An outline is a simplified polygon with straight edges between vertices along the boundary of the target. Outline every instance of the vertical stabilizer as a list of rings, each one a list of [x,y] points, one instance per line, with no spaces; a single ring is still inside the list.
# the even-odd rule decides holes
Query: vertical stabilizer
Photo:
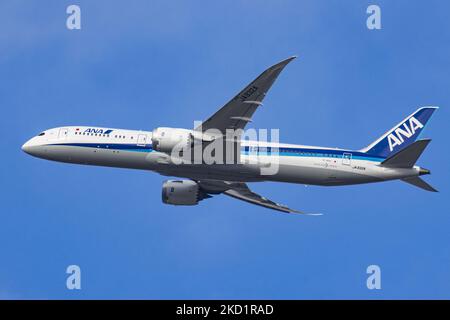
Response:
[[[387,132],[367,147],[359,151],[369,153],[367,154],[388,158],[409,146],[416,141],[426,125],[431,116],[438,107],[421,107]]]

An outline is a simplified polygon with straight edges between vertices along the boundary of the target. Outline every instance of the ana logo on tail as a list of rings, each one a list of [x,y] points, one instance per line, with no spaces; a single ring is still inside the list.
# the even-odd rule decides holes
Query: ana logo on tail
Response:
[[[395,146],[399,146],[405,141],[404,138],[410,138],[415,134],[417,129],[421,129],[425,126],[413,116],[408,121],[404,122],[402,126],[400,126],[390,133],[387,138],[388,140],[390,151],[392,152]]]

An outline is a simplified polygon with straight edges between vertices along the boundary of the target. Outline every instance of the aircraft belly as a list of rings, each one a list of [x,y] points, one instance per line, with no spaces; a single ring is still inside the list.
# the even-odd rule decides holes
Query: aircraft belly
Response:
[[[235,181],[247,182],[262,181],[266,179],[259,177],[259,168],[249,167],[242,165],[207,165],[203,164],[193,165],[177,165],[168,164],[164,165],[160,165],[154,170],[158,173],[169,176],[175,176],[188,178],[197,180],[206,179],[218,180]]]
[[[145,160],[146,153],[140,152],[134,152],[119,150],[96,148],[77,147],[71,146],[60,146],[56,145],[54,146],[45,146],[41,151],[40,156],[45,159],[62,162],[80,164],[104,166],[125,168],[138,169],[148,169],[148,164]]]
[[[267,180],[315,185],[337,185],[356,184],[378,181],[381,180],[365,172],[361,172],[356,168],[359,166],[343,165],[335,161],[322,158],[304,158],[284,157],[288,159],[280,158],[279,169],[277,174],[271,177],[269,176]]]

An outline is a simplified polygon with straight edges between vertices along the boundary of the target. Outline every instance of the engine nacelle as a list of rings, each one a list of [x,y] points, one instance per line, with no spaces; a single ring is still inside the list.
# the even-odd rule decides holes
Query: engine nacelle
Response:
[[[200,189],[199,185],[195,181],[189,180],[168,180],[163,183],[162,190],[162,199],[163,203],[167,204],[178,205],[197,205],[200,200],[211,197]]]
[[[191,130],[174,128],[160,127],[153,130],[152,135],[152,148],[157,151],[166,153],[170,154],[175,146],[179,147],[179,151],[186,147],[186,149],[191,147],[193,143],[193,136]]]

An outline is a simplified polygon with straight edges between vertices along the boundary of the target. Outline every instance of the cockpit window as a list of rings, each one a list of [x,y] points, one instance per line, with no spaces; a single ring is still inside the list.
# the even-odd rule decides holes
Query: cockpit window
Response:
[[[45,135],[45,132],[41,132],[38,136],[42,136]]]

